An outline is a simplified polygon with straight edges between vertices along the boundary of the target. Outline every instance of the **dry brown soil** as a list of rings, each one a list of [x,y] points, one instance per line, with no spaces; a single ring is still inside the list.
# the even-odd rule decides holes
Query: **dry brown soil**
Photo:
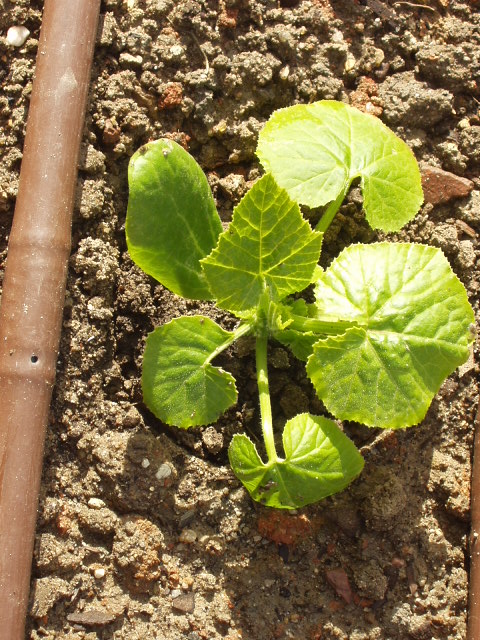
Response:
[[[275,108],[327,98],[341,100],[377,115],[407,141],[431,180],[426,203],[415,220],[397,237],[441,246],[467,290],[478,313],[480,204],[480,19],[478,2],[462,0],[222,0],[103,0],[81,160],[61,349],[47,442],[35,551],[27,638],[34,640],[267,640],[289,638],[299,640],[460,640],[465,637],[468,568],[469,482],[478,367],[471,362],[446,381],[421,427],[393,433],[347,424],[345,429],[365,454],[365,472],[346,492],[295,514],[275,514],[252,502],[227,465],[226,449],[233,433],[245,430],[255,439],[259,433],[253,358],[248,343],[228,353],[221,364],[238,378],[240,403],[215,425],[182,433],[163,425],[141,404],[140,369],[145,336],[154,326],[182,314],[209,313],[229,329],[234,321],[204,305],[183,301],[141,273],[128,258],[124,236],[128,160],[133,151],[148,140],[167,135],[187,147],[206,171],[224,221],[260,171],[254,152],[259,129]],[[0,245],[2,269],[13,211],[42,10],[40,0],[0,0]],[[273,346],[270,354],[276,425],[299,411],[323,412],[301,368],[283,348]],[[327,237],[325,263],[350,242],[374,239],[363,219],[360,193],[354,188]],[[21,48],[8,47],[5,37],[8,26],[25,24],[32,33]],[[436,168],[454,175],[435,184]]]

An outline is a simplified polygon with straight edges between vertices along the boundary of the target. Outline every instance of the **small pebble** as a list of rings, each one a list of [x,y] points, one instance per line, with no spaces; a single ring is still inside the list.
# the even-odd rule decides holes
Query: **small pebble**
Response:
[[[94,575],[95,579],[99,580],[105,577],[105,569],[103,568],[98,568],[94,570]]]
[[[93,497],[88,500],[87,505],[91,508],[95,509],[99,509],[105,507],[105,505],[104,501],[99,498],[98,498]]]
[[[117,616],[109,611],[102,609],[95,609],[84,612],[72,613],[67,616],[67,621],[73,624],[78,624],[87,627],[102,627],[114,621]]]
[[[326,581],[332,586],[338,596],[342,598],[349,605],[353,599],[353,595],[346,572],[343,568],[338,568],[325,571]]]
[[[190,529],[185,529],[180,533],[179,540],[181,542],[187,544],[191,544],[197,540],[197,534],[194,530]]]
[[[356,60],[354,56],[349,52],[346,57],[344,69],[346,73],[354,69],[356,64]]]
[[[150,466],[150,461],[146,458],[144,458],[141,463],[142,468],[146,469],[147,468]]]
[[[188,593],[177,596],[179,597],[173,599],[172,605],[174,610],[184,613],[193,613],[195,606],[195,597],[193,593]]]
[[[26,27],[22,26],[13,26],[8,29],[6,37],[7,43],[12,46],[17,47],[21,47],[25,42],[30,34],[30,31]]]
[[[172,473],[172,468],[166,463],[162,463],[164,464],[161,464],[155,476],[158,480],[163,480],[169,477]]]

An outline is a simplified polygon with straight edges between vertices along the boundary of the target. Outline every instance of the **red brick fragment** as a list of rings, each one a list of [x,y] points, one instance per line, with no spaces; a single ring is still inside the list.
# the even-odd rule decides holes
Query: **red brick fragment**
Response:
[[[306,515],[289,515],[273,511],[269,511],[264,515],[258,518],[258,530],[262,536],[278,544],[283,544],[288,545],[295,544],[301,540],[309,537],[313,531],[313,527],[311,522]]]
[[[445,203],[451,200],[468,196],[472,190],[474,186],[473,182],[465,178],[460,177],[454,174],[432,166],[421,164],[422,185],[424,193],[425,202],[435,205]]]
[[[172,109],[176,107],[181,105],[183,101],[182,85],[177,82],[168,83],[161,97],[158,102],[159,109]]]
[[[353,599],[353,595],[346,572],[341,568],[326,571],[326,580],[335,591],[337,595],[343,599],[349,605]]]

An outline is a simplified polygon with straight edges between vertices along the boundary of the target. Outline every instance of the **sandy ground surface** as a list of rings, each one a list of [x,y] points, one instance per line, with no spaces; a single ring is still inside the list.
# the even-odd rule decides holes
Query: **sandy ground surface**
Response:
[[[259,433],[253,354],[248,344],[227,353],[221,364],[238,378],[239,404],[214,425],[181,433],[163,425],[141,404],[140,369],[145,336],[156,325],[183,314],[206,313],[230,329],[235,321],[205,305],[181,300],[141,273],[129,260],[124,237],[128,160],[133,151],[149,140],[165,135],[184,145],[204,167],[224,221],[260,172],[254,153],[258,131],[275,108],[327,98],[341,100],[378,116],[410,145],[429,180],[425,203],[416,219],[396,237],[440,246],[465,286],[478,313],[480,201],[480,19],[478,2],[447,0],[400,2],[373,0],[179,0],[103,0],[81,160],[61,350],[48,434],[35,552],[27,638],[34,640],[282,640],[462,640],[465,636],[468,569],[469,481],[478,368],[471,362],[446,381],[421,426],[406,431],[382,432],[353,424],[344,425],[367,459],[364,473],[347,491],[295,514],[274,513],[252,502],[229,468],[226,452],[232,433],[246,430],[254,439]],[[13,211],[43,2],[0,0],[0,254],[2,269]],[[273,345],[270,357],[276,424],[301,411],[323,412],[302,369],[283,348]],[[325,265],[348,243],[375,239],[363,218],[360,192],[354,188],[326,238]],[[4,37],[9,26],[23,24],[31,31],[23,47],[9,47]]]

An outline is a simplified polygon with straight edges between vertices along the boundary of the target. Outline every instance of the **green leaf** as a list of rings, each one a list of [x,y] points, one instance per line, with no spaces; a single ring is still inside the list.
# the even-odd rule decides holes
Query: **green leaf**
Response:
[[[151,411],[165,423],[183,428],[198,425],[205,425],[215,421],[222,413],[236,402],[237,394],[234,378],[228,373],[211,365],[210,361],[233,341],[234,334],[224,330],[209,318],[200,316],[177,318],[155,329],[147,338],[143,361],[142,382],[144,401]]]
[[[129,184],[129,198],[126,222],[126,233],[128,249],[132,259],[143,271],[152,276],[173,292],[184,297],[194,299],[211,299],[212,295],[205,280],[199,261],[210,253],[222,231],[222,227],[206,177],[196,161],[181,147],[171,140],[161,139],[141,147],[131,158],[128,172]]]
[[[329,337],[316,343],[313,355],[308,359],[307,372],[328,410],[340,419],[356,420],[370,426],[392,428],[411,426],[422,420],[434,396],[445,378],[467,359],[472,336],[470,328],[475,319],[463,286],[452,271],[448,262],[440,250],[425,245],[380,243],[371,245],[354,245],[345,249],[318,281],[315,290],[320,315],[327,310],[338,317],[356,321],[359,326],[348,330],[342,335]]]
[[[288,328],[283,331],[276,334],[275,339],[283,345],[289,347],[296,358],[303,361],[307,361],[310,356],[313,352],[313,348],[320,336],[312,332],[303,332]]]
[[[366,217],[372,228],[388,231],[397,231],[416,214],[423,200],[420,173],[415,159],[409,147],[375,117],[361,112],[340,102],[322,101],[307,105],[297,105],[276,111],[260,133],[257,154],[266,171],[271,172],[279,185],[286,189],[293,200],[311,207],[317,207],[333,201],[346,190],[355,178],[360,177]]]
[[[291,293],[303,290],[311,281],[321,248],[322,234],[312,231],[309,225],[301,216],[298,205],[290,200],[285,190],[279,188],[272,177],[267,174],[256,183],[235,209],[232,222],[227,230],[221,235],[217,246],[209,256],[201,262],[211,290],[219,306],[230,311],[244,311],[257,307],[264,292],[268,287],[272,301],[279,301]]]
[[[313,503],[342,490],[361,472],[364,462],[362,457],[351,440],[342,432],[334,422],[325,418],[301,413],[287,422],[283,434],[285,458],[264,464],[258,454],[254,445],[248,437],[242,434],[234,435],[229,450],[229,459],[234,472],[244,485],[254,500],[271,507],[294,509]]]
[[[311,317],[310,312],[312,308],[316,310],[314,305],[307,305],[305,301],[301,298],[296,300],[288,300],[279,307],[279,314],[284,322],[279,326],[277,331],[272,331],[272,337],[285,346],[289,347],[295,356],[302,361],[306,361],[313,352],[313,346],[318,340],[320,336],[312,331],[300,330],[292,327],[293,318],[292,313],[305,318]]]

